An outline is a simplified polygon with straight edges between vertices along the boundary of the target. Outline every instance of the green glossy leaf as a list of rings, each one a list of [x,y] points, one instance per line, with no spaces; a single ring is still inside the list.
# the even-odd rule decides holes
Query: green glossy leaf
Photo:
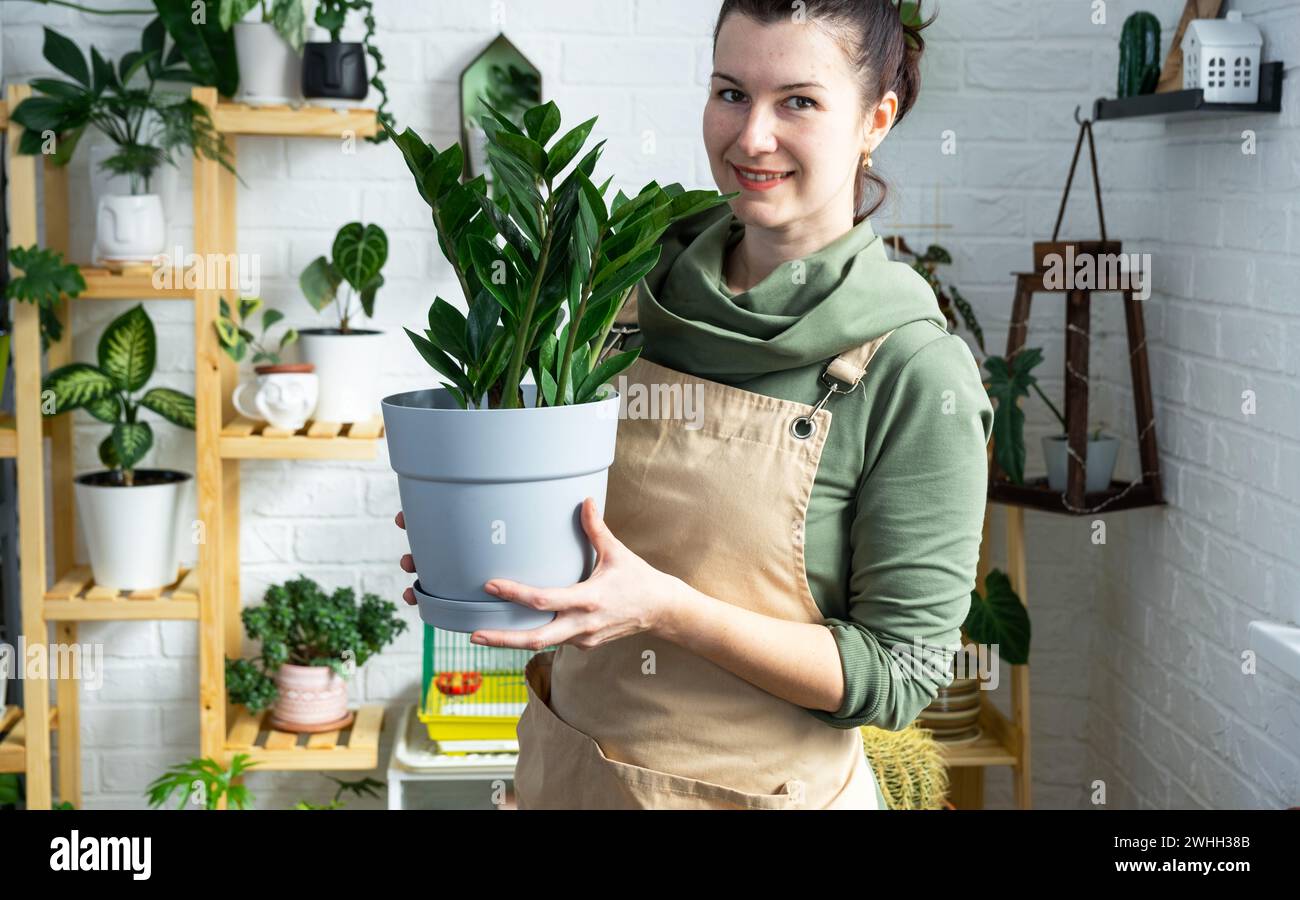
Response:
[[[112,444],[121,469],[134,469],[152,447],[153,441],[152,429],[147,422],[126,423],[122,422],[115,424],[112,433]]]
[[[999,569],[991,569],[985,577],[986,596],[981,596],[977,590],[972,590],[970,608],[963,627],[970,640],[978,644],[997,645],[999,658],[1010,665],[1028,665],[1031,639],[1031,622],[1025,606],[1014,590],[1007,575]]]
[[[548,154],[548,162],[545,172],[545,177],[547,181],[553,180],[575,157],[585,143],[598,117],[594,117],[577,126],[557,141]]]
[[[98,420],[111,424],[116,423],[121,416],[122,410],[121,400],[118,394],[114,392],[105,395],[99,399],[88,401],[84,406],[87,412]]]
[[[299,284],[304,295],[313,308],[319,311],[334,301],[339,287],[343,280],[341,275],[324,256],[319,256],[307,266],[300,275]]]
[[[424,360],[437,372],[445,377],[468,396],[472,393],[472,388],[465,374],[448,355],[438,348],[426,338],[416,334],[408,328],[404,328],[409,337]]]
[[[619,353],[605,360],[589,373],[575,393],[575,399],[576,403],[582,403],[593,397],[598,389],[620,372],[632,364],[639,355],[642,347],[637,347],[631,350]]]
[[[364,225],[359,222],[352,222],[342,227],[336,236],[332,249],[334,267],[351,286],[358,293],[371,284],[386,262],[388,253],[388,239],[383,229],[376,225]]]
[[[44,27],[43,57],[58,70],[73,78],[87,89],[91,86],[90,72],[85,57],[73,41],[52,29]]]
[[[132,308],[109,323],[98,344],[98,358],[100,370],[111,379],[119,390],[131,392],[139,390],[145,385],[153,371],[156,359],[156,339],[154,327],[142,304]]]
[[[469,362],[473,358],[468,348],[466,335],[467,329],[466,317],[455,307],[440,297],[436,297],[429,310],[428,320],[433,342],[437,347],[463,363]]]
[[[195,402],[193,397],[173,389],[160,387],[151,389],[140,398],[140,405],[158,414],[172,423],[191,430],[195,428]]]
[[[559,129],[561,122],[561,113],[554,102],[549,102],[532,108],[524,113],[523,120],[527,135],[540,146],[544,147]]]

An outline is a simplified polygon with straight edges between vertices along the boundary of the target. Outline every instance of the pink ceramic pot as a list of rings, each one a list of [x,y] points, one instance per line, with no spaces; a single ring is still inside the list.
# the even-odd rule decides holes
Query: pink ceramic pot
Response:
[[[279,695],[273,710],[274,717],[287,726],[312,727],[337,721],[348,714],[347,682],[327,666],[304,666],[285,663],[276,671],[274,679]]]

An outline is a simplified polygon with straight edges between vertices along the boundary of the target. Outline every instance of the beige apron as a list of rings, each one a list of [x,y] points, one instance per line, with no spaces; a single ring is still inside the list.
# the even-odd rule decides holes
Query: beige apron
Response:
[[[858,728],[836,728],[679,645],[642,633],[586,650],[567,644],[532,657],[525,670],[529,701],[518,725],[519,752],[515,780],[518,808],[753,808],[877,808],[876,787]],[[824,622],[807,582],[802,538],[806,512],[832,416],[823,406],[833,394],[855,390],[873,354],[891,332],[831,360],[822,375],[828,390],[816,406],[776,398],[705,380],[638,358],[626,372],[625,415],[619,425],[604,517],[613,534],[651,565],[716,598],[768,616],[805,623]],[[660,394],[659,409],[637,407],[637,385]],[[698,399],[702,385],[702,410],[692,412],[676,391]]]

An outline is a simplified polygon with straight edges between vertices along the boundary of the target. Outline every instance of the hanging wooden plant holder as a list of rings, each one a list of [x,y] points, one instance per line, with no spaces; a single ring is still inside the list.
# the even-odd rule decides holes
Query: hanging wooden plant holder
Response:
[[[1116,273],[1115,261],[1122,263],[1121,243],[1107,237],[1090,119],[1079,120],[1080,130],[1051,241],[1034,242],[1034,271],[1018,272],[1005,359],[1011,361],[1025,346],[1031,302],[1034,292],[1065,294],[1065,433],[1067,445],[1066,490],[1052,490],[1048,478],[1042,477],[1016,484],[990,457],[989,500],[1073,515],[1085,515],[1164,503],[1142,304],[1128,272],[1119,272],[1121,282],[1112,284],[1100,273]],[[1123,296],[1141,476],[1127,483],[1113,480],[1102,490],[1086,490],[1089,404],[1090,306],[1092,294],[1119,294]],[[1101,240],[1059,240],[1059,232],[1085,133],[1088,139]],[[1075,271],[1089,271],[1102,280],[1076,284]],[[1055,276],[1063,266],[1068,276],[1063,281]]]

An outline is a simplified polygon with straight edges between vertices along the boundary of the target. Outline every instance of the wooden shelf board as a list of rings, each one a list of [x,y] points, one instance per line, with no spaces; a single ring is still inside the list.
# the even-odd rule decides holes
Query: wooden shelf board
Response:
[[[1220,114],[1261,113],[1279,113],[1281,109],[1281,88],[1283,77],[1283,63],[1279,61],[1262,62],[1259,67],[1259,88],[1258,101],[1254,103],[1206,103],[1202,89],[1191,89],[1148,94],[1119,98],[1099,98],[1094,101],[1093,119],[1097,121],[1182,114],[1191,114],[1202,117]]]
[[[1061,493],[1052,490],[1048,485],[1046,476],[1028,480],[1020,486],[1004,480],[990,480],[987,497],[988,501],[1066,515],[1076,516],[1086,514],[1073,512],[1064,505]],[[1094,513],[1085,515],[1096,515],[1144,507],[1165,505],[1165,500],[1156,498],[1153,488],[1149,484],[1141,483],[1134,486],[1127,494]],[[1128,486],[1127,482],[1112,480],[1110,486],[1102,492],[1085,493],[1083,507],[1090,509],[1119,494]]]
[[[342,138],[348,132],[357,138],[370,137],[378,132],[376,113],[374,109],[353,109],[339,110],[316,106],[303,106],[297,109],[287,106],[252,107],[241,103],[222,102],[217,104],[212,117],[216,130],[228,134],[283,136],[309,136]]]
[[[0,766],[0,773],[22,773],[26,771],[26,723],[22,706],[5,706],[0,713]],[[49,729],[57,729],[57,708],[52,706],[49,712]]]
[[[379,737],[382,730],[384,707],[380,705],[366,705],[357,709],[353,724],[345,729],[314,734],[300,734],[268,728],[269,710],[254,715],[241,706],[227,734],[226,748],[228,759],[239,753],[245,753],[258,763],[257,770],[316,770],[369,769],[377,766]]]
[[[166,273],[165,275],[175,287],[154,287],[155,267],[149,264],[127,265],[120,269],[87,265],[78,266],[86,284],[86,289],[75,299],[82,300],[158,299],[192,299],[196,293],[194,289],[184,287],[186,280],[186,272]]]
[[[326,459],[359,460],[376,458],[378,441],[385,435],[381,415],[364,422],[345,424],[311,421],[295,432],[273,427],[264,422],[255,422],[244,417],[235,417],[223,427],[220,438],[220,456],[229,459]]]
[[[126,591],[95,585],[90,567],[78,567],[63,576],[44,595],[45,618],[50,621],[157,620],[197,620],[199,616],[199,582],[197,569],[180,568],[177,581],[168,586],[149,590]]]
[[[948,748],[938,741],[948,767],[1005,766],[1015,766],[1018,762],[1014,724],[986,699],[982,703],[979,721],[983,734],[975,742],[961,746]]]
[[[0,458],[17,458],[17,439],[16,424],[13,416],[9,414],[0,414]]]

